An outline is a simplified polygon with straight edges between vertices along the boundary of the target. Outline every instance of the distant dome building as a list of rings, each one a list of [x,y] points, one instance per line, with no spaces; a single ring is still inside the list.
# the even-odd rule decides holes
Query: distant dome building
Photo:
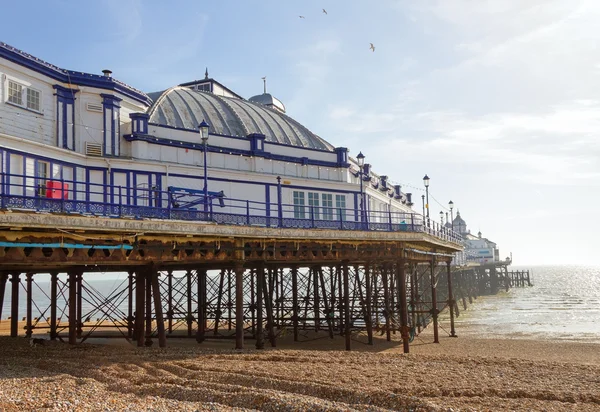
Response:
[[[456,216],[453,221],[453,226],[456,231],[462,235],[468,233],[467,228],[466,222],[462,219],[459,211],[458,211]]]

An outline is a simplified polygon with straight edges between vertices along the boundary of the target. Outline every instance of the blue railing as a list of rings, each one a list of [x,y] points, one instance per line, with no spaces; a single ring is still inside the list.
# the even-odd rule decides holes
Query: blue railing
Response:
[[[80,182],[63,179],[51,179],[0,173],[0,208],[42,211],[52,213],[91,215],[118,218],[143,218],[214,222],[220,224],[289,228],[311,228],[341,230],[424,232],[443,239],[459,243],[462,239],[458,234],[434,221],[429,221],[420,214],[388,211],[366,211],[362,213],[353,209],[337,207],[297,205],[278,202],[270,203],[224,197],[217,199],[214,195],[209,196],[206,208],[204,202],[194,202],[195,193],[184,202],[180,193],[175,197],[173,192],[144,187],[128,187]],[[179,204],[195,204],[186,209]]]

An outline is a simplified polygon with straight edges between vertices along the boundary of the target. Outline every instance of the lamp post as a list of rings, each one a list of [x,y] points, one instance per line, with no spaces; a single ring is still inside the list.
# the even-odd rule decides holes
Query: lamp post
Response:
[[[203,161],[204,169],[204,186],[203,190],[204,204],[204,211],[208,213],[208,191],[207,168],[207,143],[209,136],[209,128],[210,126],[204,119],[199,126],[199,128],[203,145],[203,153],[204,163]]]
[[[422,214],[424,220],[425,218],[425,195],[421,195],[422,201]]]
[[[443,222],[444,216],[444,212],[442,211],[440,211],[440,222],[442,227],[443,227],[444,221]]]
[[[454,204],[452,200],[449,201],[449,206],[451,217],[451,221],[452,231],[454,230],[453,225],[453,210]]]
[[[363,172],[364,160],[365,156],[364,156],[361,151],[357,156],[357,160],[359,168],[360,191],[360,209],[361,217],[360,219],[361,223],[365,223],[365,209],[363,187]]]
[[[425,175],[423,179],[424,185],[426,189],[426,205],[425,203],[426,210],[426,214],[428,226],[430,226],[430,222],[429,205],[428,190],[430,178],[426,175]]]

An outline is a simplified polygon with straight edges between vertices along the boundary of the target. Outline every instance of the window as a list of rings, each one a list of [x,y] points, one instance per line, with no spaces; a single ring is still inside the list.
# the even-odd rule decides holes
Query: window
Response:
[[[319,219],[320,214],[319,211],[319,193],[309,192],[308,195],[308,205],[312,207],[309,209],[313,211],[312,212],[314,219]]]
[[[23,85],[12,80],[8,80],[8,93],[7,102],[8,102],[21,107],[38,112],[42,111],[40,101],[41,92],[35,89]]]
[[[322,194],[323,215],[323,219],[326,220],[333,220],[333,199],[332,201],[333,195],[331,194]]]
[[[36,168],[36,175],[35,175],[37,183],[38,193],[39,196],[46,196],[46,192],[47,180],[49,178],[49,174],[50,166],[48,162],[41,161],[37,161]]]
[[[211,92],[211,87],[210,83],[205,83],[207,84],[203,84],[197,85],[196,89],[199,91]]]
[[[337,218],[341,217],[342,220],[345,220],[346,216],[346,211],[344,210],[346,207],[346,199],[345,195],[338,195],[340,194],[336,195],[336,206],[338,215]]]
[[[305,219],[305,196],[304,192],[295,191],[293,192],[294,214],[294,218],[301,219]]]
[[[34,89],[28,88],[27,89],[27,108],[36,111],[40,111],[40,92]]]
[[[13,81],[9,80],[8,85],[8,101],[10,102],[21,106],[23,104],[22,99],[22,94],[23,86]]]

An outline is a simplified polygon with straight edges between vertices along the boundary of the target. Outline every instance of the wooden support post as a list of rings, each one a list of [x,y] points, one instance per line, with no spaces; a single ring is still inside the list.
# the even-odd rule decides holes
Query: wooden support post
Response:
[[[370,262],[367,262],[364,267],[365,274],[366,296],[364,304],[365,304],[366,317],[365,318],[367,332],[368,344],[373,346],[373,336],[372,313],[372,289],[370,271]]]
[[[167,305],[167,309],[168,329],[168,333],[172,335],[173,329],[173,318],[174,314],[173,307],[173,301],[172,303],[173,298],[172,294],[173,288],[173,274],[170,269],[167,273],[167,300],[168,298]]]
[[[206,312],[207,308],[207,286],[206,288],[207,280],[207,269],[201,269],[197,270],[198,308],[198,319],[197,326],[198,324],[196,339],[197,343],[202,343],[205,339],[205,332],[207,325],[207,316]]]
[[[136,309],[135,316],[136,314],[135,329],[135,337],[137,340],[137,347],[144,347],[144,324],[145,302],[144,304],[145,296],[145,271],[141,268],[136,269]]]
[[[148,276],[151,277],[151,284],[153,296],[158,337],[159,343],[159,347],[163,348],[166,347],[166,339],[165,328],[162,310],[162,305],[160,293],[159,274],[157,270],[152,266],[148,272]]]
[[[349,290],[349,283],[348,262],[344,260],[343,265],[344,289],[344,324],[345,346],[346,350],[349,351],[351,350],[351,322],[350,313]]]
[[[28,339],[32,337],[32,316],[33,296],[32,291],[33,293],[33,273],[27,271],[26,276],[26,325],[25,329],[26,333],[25,334]]]
[[[187,298],[187,313],[186,317],[187,327],[187,336],[192,338],[193,318],[194,318],[192,310],[192,273],[189,269],[186,273],[187,288],[186,292]]]
[[[398,301],[400,320],[400,331],[403,343],[403,349],[404,353],[409,353],[409,341],[410,337],[408,323],[407,291],[406,286],[406,277],[404,260],[398,260],[396,265],[397,273],[397,281]]]
[[[263,317],[263,295],[262,291],[264,283],[264,279],[265,275],[264,270],[264,264],[261,263],[257,269],[256,274],[256,295],[257,317],[256,344],[256,349],[263,349],[264,347]]]
[[[58,287],[58,272],[51,272],[50,275],[50,331],[50,339],[54,341],[57,337],[57,309]]]
[[[78,273],[75,271],[71,271],[68,273],[69,295],[69,299],[68,306],[69,314],[68,337],[68,343],[72,345],[77,344],[77,279]]]
[[[451,263],[449,260],[447,263],[447,273],[448,295],[448,301],[450,317],[450,337],[457,337],[455,330],[455,324],[454,313],[455,301],[453,293],[452,282]]]
[[[298,273],[298,267],[294,265],[291,269],[292,277],[292,314],[293,330],[294,342],[298,342],[298,279],[297,281]]]
[[[127,337],[130,341],[133,337],[134,326],[133,319],[134,321],[133,314],[133,296],[134,276],[134,272],[129,270],[128,275],[128,304],[127,327],[127,331],[128,329]]]
[[[146,323],[145,338],[144,346],[150,347],[152,344],[152,274],[153,270],[150,268],[144,268],[146,285],[145,283],[146,290],[145,303],[145,319]]]
[[[83,322],[82,309],[83,305],[82,304],[83,300],[82,295],[83,297],[83,272],[79,271],[77,274],[76,280],[77,296],[77,309],[76,313],[77,331],[77,338],[81,340],[83,333]]]
[[[431,293],[432,303],[431,308],[433,321],[434,335],[434,343],[439,343],[438,317],[437,300],[437,277],[435,273],[436,264],[435,257],[432,257],[432,260],[430,264],[431,286]]]
[[[243,282],[244,268],[241,264],[237,264],[235,268],[235,274],[236,278],[235,282],[236,292],[236,310],[235,308],[236,316],[236,349],[244,349],[244,315],[243,311],[244,309]]]
[[[386,263],[382,269],[382,277],[384,293],[384,306],[383,313],[385,320],[386,340],[391,342],[391,338],[390,315],[391,317],[390,308],[389,289],[388,272],[389,268]]]

